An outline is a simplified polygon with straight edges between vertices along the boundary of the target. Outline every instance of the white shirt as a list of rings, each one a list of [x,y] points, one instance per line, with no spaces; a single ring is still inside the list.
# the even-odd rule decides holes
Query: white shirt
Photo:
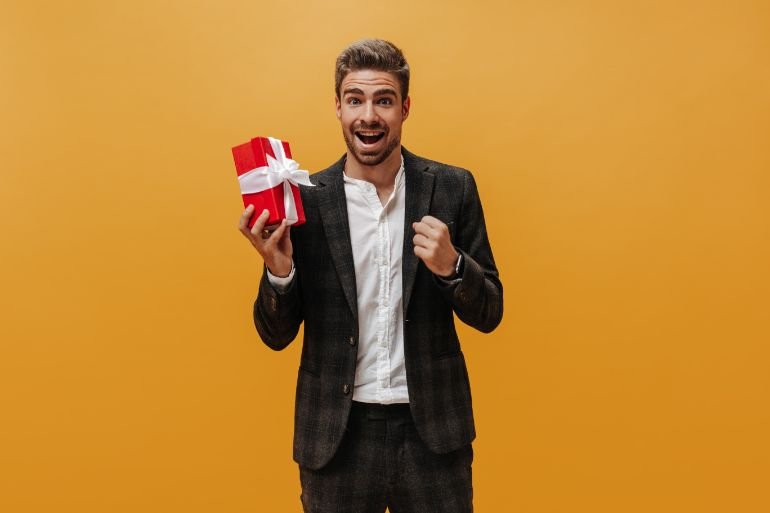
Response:
[[[353,396],[354,401],[388,404],[409,402],[405,366],[402,299],[402,261],[405,207],[405,182],[403,159],[396,176],[392,193],[384,205],[380,201],[375,186],[369,182],[344,176],[344,183],[357,288],[357,301],[359,332],[359,340]]]
[[[367,181],[344,176],[344,183],[357,289],[357,303],[359,330],[357,360],[353,395],[352,399],[361,402],[388,404],[409,402],[405,366],[402,297],[402,261],[405,207],[405,184],[403,157],[396,176],[393,191],[384,205],[380,201],[375,186]],[[268,273],[269,280],[278,288],[288,286],[294,275],[294,269],[286,278],[278,278]]]

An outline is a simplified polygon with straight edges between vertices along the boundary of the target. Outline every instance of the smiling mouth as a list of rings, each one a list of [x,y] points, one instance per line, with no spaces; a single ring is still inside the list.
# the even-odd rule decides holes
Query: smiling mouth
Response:
[[[384,137],[385,133],[378,131],[356,131],[355,134],[356,137],[365,144],[368,145],[374,144]]]

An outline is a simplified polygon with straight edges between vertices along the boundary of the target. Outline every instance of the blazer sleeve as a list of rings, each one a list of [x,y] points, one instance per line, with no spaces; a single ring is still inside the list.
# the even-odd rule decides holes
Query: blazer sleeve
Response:
[[[255,326],[263,342],[272,349],[277,350],[283,349],[291,343],[297,335],[302,318],[301,298],[299,280],[299,270],[295,269],[294,278],[285,290],[280,291],[270,283],[266,268],[263,268],[263,273],[260,281],[259,292],[254,304],[253,315]]]
[[[482,332],[488,333],[495,329],[502,319],[503,309],[503,289],[494,260],[487,234],[483,211],[474,178],[470,172],[465,172],[464,176],[461,208],[456,225],[456,231],[453,243],[457,251],[463,255],[464,267],[461,279],[449,281],[442,280],[436,277],[436,281],[444,296],[452,305],[458,317],[465,323]]]

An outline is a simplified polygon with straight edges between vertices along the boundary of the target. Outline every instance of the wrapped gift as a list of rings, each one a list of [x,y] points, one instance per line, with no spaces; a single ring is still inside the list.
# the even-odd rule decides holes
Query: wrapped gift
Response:
[[[291,159],[289,144],[274,138],[266,137],[257,137],[246,143],[233,147],[232,151],[240,185],[244,206],[254,205],[254,213],[249,223],[250,229],[264,209],[269,210],[269,218],[266,225],[279,224],[283,218],[291,225],[299,225],[305,222],[305,217],[298,186],[299,184],[312,186],[307,171],[299,169],[299,164]]]

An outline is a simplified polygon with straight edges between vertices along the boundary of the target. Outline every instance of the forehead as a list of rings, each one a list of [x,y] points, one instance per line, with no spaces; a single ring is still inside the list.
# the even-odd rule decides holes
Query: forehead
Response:
[[[351,71],[345,76],[340,85],[342,95],[346,89],[353,88],[357,88],[366,92],[378,90],[385,88],[392,88],[398,96],[400,92],[400,84],[396,76],[389,72],[365,69],[367,70],[361,70]]]

